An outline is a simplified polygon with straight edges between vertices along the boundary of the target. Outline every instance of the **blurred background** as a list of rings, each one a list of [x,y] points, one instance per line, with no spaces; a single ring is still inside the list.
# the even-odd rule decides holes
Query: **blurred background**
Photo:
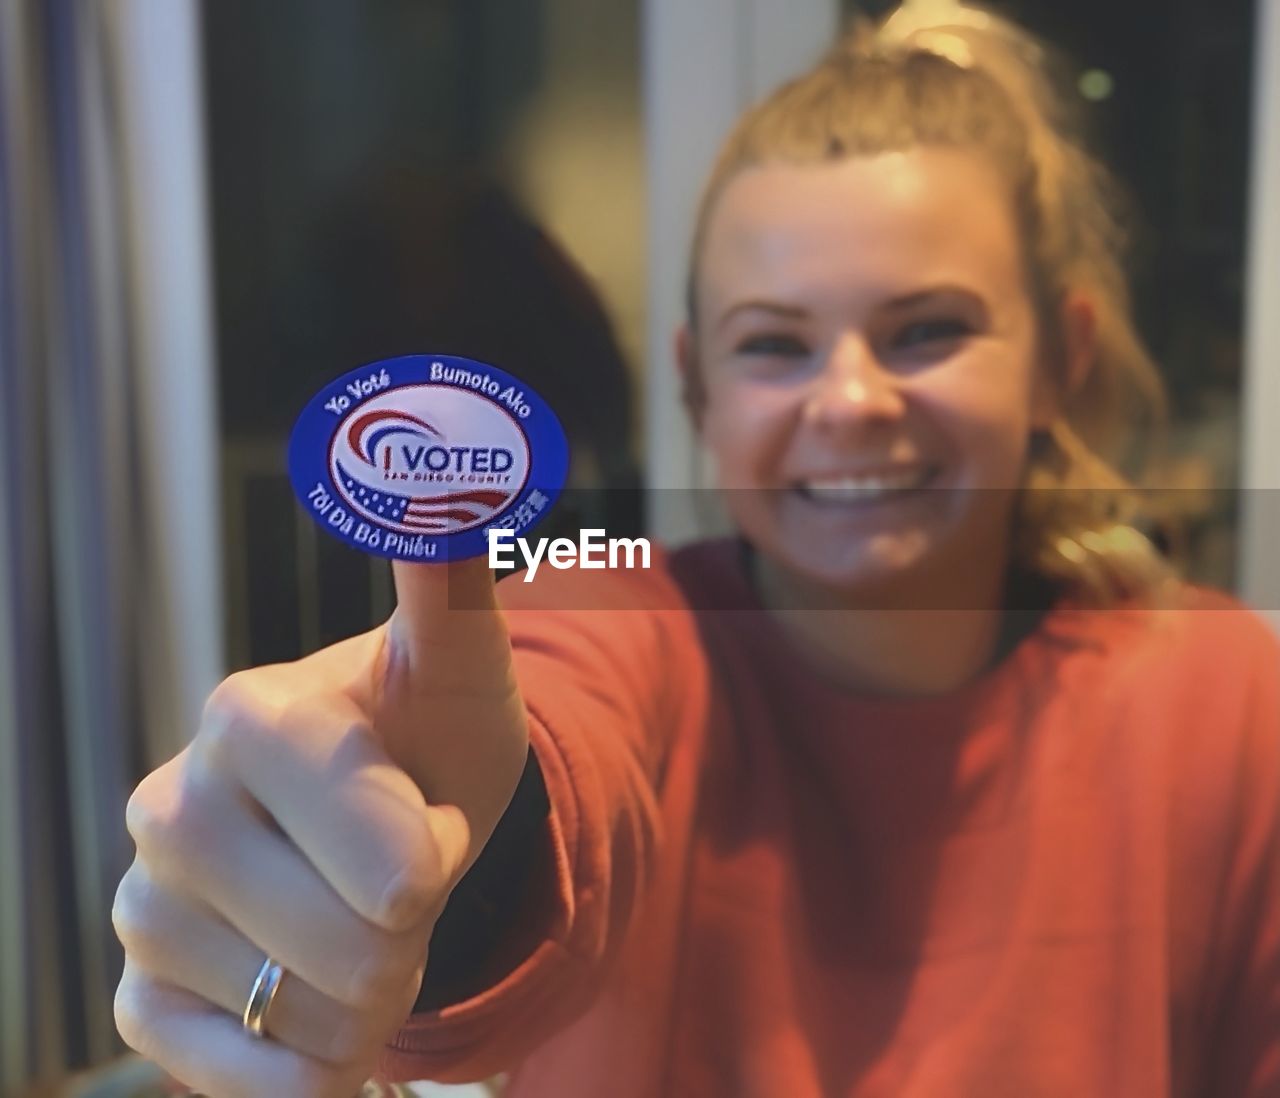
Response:
[[[392,599],[387,567],[322,536],[294,504],[284,469],[284,442],[296,411],[323,382],[370,359],[418,351],[454,352],[494,362],[526,379],[557,408],[572,442],[574,490],[554,521],[681,541],[700,530],[688,487],[698,463],[679,405],[669,339],[677,322],[693,204],[719,140],[740,109],[813,59],[847,17],[890,4],[802,0],[0,0],[0,458],[0,910],[0,1095],[142,1093],[136,1076],[111,1076],[121,1052],[110,1013],[121,958],[110,927],[110,899],[133,850],[123,830],[124,800],[141,775],[180,748],[210,687],[230,668],[294,657],[384,617]],[[1011,0],[999,7],[1065,49],[1099,146],[1133,192],[1138,317],[1174,394],[1173,454],[1192,577],[1235,591],[1264,610],[1280,608],[1280,569],[1267,549],[1279,540],[1280,436],[1280,14],[1275,0],[1141,2]]]

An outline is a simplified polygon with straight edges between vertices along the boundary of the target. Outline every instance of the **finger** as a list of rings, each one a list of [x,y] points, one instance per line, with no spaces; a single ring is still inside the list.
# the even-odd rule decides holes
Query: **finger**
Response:
[[[208,707],[201,761],[241,785],[262,805],[331,887],[363,918],[394,932],[415,925],[439,904],[466,855],[469,838],[450,817],[429,810],[417,785],[392,759],[363,712],[351,699],[340,693],[317,695],[314,689],[293,692],[293,700],[275,708],[261,686],[241,685],[232,693],[226,683]]]
[[[265,955],[210,909],[171,890],[159,887],[139,863],[135,863],[121,881],[113,911],[114,926],[131,962],[158,980],[191,992],[234,1017],[241,1017]],[[378,1040],[384,1022],[395,1021],[399,1008],[408,1014],[421,982],[421,967],[405,980],[401,995],[387,998],[381,1011],[356,1010],[321,993],[292,971],[281,982],[266,1019],[266,1032],[285,1045],[309,1057],[335,1065],[349,1063]]]
[[[260,1098],[264,1095],[295,1098],[348,1098],[357,1092],[375,1064],[356,1064],[340,1070],[275,1042],[254,1037],[234,1018],[190,992],[158,981],[127,961],[115,1001],[116,1025],[126,1044],[158,1064],[192,1090],[222,1098]]]
[[[223,789],[197,790],[184,801],[181,811],[168,815],[149,805],[150,815],[140,820],[138,809],[130,812],[130,827],[149,873],[161,884],[199,899],[261,950],[321,992],[342,1003],[357,1007],[375,1006],[387,994],[398,993],[405,978],[421,965],[435,912],[429,912],[411,929],[393,933],[361,917],[323,880],[315,869],[285,837],[251,812],[246,804]]]
[[[467,865],[476,857],[508,802],[526,762],[528,737],[524,705],[516,682],[506,621],[497,604],[494,581],[484,559],[475,559],[444,566],[395,563],[398,607],[387,629],[382,673],[373,709],[375,727],[393,760],[409,774],[430,805],[460,808],[470,841],[466,857]]]
[[[428,565],[396,561],[392,564],[398,604],[387,629],[387,675],[407,674],[417,690],[453,694],[491,691],[495,682],[504,683],[511,655],[507,628],[497,603],[495,580],[483,557],[444,565]]]

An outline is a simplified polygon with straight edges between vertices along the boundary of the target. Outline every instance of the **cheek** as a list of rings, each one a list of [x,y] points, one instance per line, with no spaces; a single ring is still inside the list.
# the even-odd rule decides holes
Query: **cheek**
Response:
[[[785,447],[795,413],[793,399],[783,392],[763,386],[734,383],[709,386],[703,421],[703,441],[716,462],[720,483],[726,487],[741,487],[759,484],[777,463]]]
[[[979,486],[1006,487],[1014,485],[1024,459],[1031,426],[1031,393],[1027,374],[1007,368],[1007,362],[993,368],[958,371],[950,375],[941,374],[916,391],[919,406],[940,429],[964,466],[968,477]]]

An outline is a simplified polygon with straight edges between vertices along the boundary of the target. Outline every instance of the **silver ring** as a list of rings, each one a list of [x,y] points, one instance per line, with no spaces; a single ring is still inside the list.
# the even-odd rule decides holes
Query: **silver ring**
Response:
[[[252,987],[242,1018],[243,1027],[255,1037],[262,1037],[267,1015],[278,989],[285,970],[268,955],[259,971]]]

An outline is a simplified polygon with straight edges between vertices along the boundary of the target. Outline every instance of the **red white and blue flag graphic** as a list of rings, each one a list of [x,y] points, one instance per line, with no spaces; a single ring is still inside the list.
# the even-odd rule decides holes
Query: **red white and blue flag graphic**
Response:
[[[489,519],[508,499],[511,493],[498,489],[477,489],[454,491],[428,496],[412,497],[372,488],[353,479],[339,461],[336,468],[349,497],[369,513],[385,520],[426,532],[442,533],[459,530]]]
[[[400,410],[387,409],[372,411],[364,415],[355,417],[347,429],[347,440],[351,450],[370,466],[376,465],[375,457],[378,444],[391,435],[405,435],[422,439],[443,439],[442,433],[425,420]]]

